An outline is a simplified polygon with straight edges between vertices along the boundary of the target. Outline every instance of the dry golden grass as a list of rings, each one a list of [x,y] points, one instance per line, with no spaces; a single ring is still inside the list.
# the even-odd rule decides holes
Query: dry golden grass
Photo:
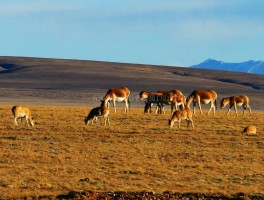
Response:
[[[145,190],[160,193],[165,191],[184,192],[224,193],[228,195],[239,192],[250,194],[255,193],[264,193],[264,145],[263,126],[264,112],[254,112],[251,118],[247,112],[244,118],[240,109],[238,118],[233,111],[225,118],[223,112],[217,112],[216,116],[196,113],[194,117],[195,130],[187,129],[184,121],[180,130],[174,125],[173,129],[168,129],[168,120],[172,114],[168,113],[164,115],[143,114],[143,109],[132,108],[130,113],[124,114],[120,104],[116,114],[111,108],[110,119],[111,126],[84,126],[84,118],[90,109],[79,107],[30,106],[36,121],[35,128],[28,128],[24,120],[22,127],[16,128],[13,124],[13,118],[11,112],[11,106],[1,106],[0,111],[0,178],[0,194],[1,198],[46,195],[55,195],[66,193],[71,190],[118,191],[140,191]],[[251,136],[241,135],[243,128],[251,124],[257,127],[257,135]],[[103,125],[103,119],[99,117],[99,122]]]

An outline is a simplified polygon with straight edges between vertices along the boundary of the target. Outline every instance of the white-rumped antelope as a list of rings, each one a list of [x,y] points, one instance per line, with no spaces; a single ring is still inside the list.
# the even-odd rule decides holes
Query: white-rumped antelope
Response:
[[[251,108],[249,104],[249,100],[248,96],[244,95],[239,95],[241,96],[234,96],[223,98],[221,101],[221,108],[223,108],[227,105],[229,104],[229,108],[227,114],[226,112],[226,116],[228,115],[232,107],[234,107],[234,109],[236,113],[237,117],[238,115],[237,110],[237,106],[243,106],[243,117],[245,114],[245,110],[248,109],[251,116],[252,116],[252,113]]]
[[[129,111],[130,103],[129,101],[130,91],[127,87],[122,87],[120,88],[115,88],[109,89],[105,96],[104,97],[104,101],[108,102],[111,101],[113,102],[114,111],[116,112],[116,101],[119,102],[125,101],[125,112],[127,112]]]
[[[176,90],[164,91],[161,90],[156,92],[151,92],[141,91],[139,95],[140,96],[140,100],[146,99],[145,103],[146,103],[144,111],[145,113],[150,112],[151,112],[151,107],[153,103],[156,103],[157,104],[156,113],[165,113],[164,105],[171,105],[171,113],[173,113],[174,107],[177,111],[178,107],[178,106],[182,106],[182,108],[184,108],[186,103],[186,99],[182,92],[180,90]]]
[[[180,90],[174,90],[170,92],[169,95],[169,100],[171,103],[171,113],[173,113],[174,109],[177,110],[178,110],[178,106],[181,106],[184,110],[186,102],[186,98]]]
[[[33,127],[35,123],[34,119],[31,114],[30,109],[27,107],[17,105],[12,108],[12,113],[14,117],[14,123],[17,127],[18,126],[17,119],[21,118],[21,122],[22,122],[22,118],[25,118],[26,121],[28,126],[31,125]]]
[[[149,111],[150,112],[151,112],[151,108],[152,104],[156,103],[157,105],[156,112],[154,113],[165,113],[163,104],[167,102],[168,102],[168,97],[167,95],[163,95],[163,93],[159,92],[153,92],[141,91],[139,94],[140,101],[145,100],[145,107],[144,111],[145,113]]]
[[[85,117],[85,121],[84,119],[85,125],[89,124],[90,120],[92,125],[93,124],[95,119],[96,124],[98,124],[98,117],[103,117],[105,120],[104,125],[107,125],[107,122],[109,126],[110,125],[109,116],[110,110],[107,106],[107,102],[106,101],[102,101],[101,105],[100,107],[96,107],[92,109],[89,113],[87,117]]]
[[[193,103],[193,114],[195,114],[195,110],[196,104],[197,103],[200,110],[201,115],[202,113],[201,104],[206,104],[210,103],[210,108],[207,114],[209,114],[212,108],[215,116],[215,111],[217,108],[217,93],[213,90],[196,90],[192,92],[187,99],[187,106],[189,107],[192,101]]]
[[[170,128],[172,128],[175,122],[178,122],[178,127],[180,130],[180,125],[182,120],[187,120],[187,127],[189,127],[189,123],[191,122],[192,123],[192,127],[194,130],[194,125],[193,121],[192,116],[193,115],[191,110],[187,107],[184,109],[176,110],[172,115],[171,119],[169,119],[168,123]]]

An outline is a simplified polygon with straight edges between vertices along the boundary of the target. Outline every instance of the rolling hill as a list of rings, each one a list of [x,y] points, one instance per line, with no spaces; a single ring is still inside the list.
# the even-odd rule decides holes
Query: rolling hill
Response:
[[[194,65],[190,67],[193,68],[209,69],[220,70],[225,70],[230,71],[243,72],[257,74],[264,74],[264,62],[262,61],[255,61],[251,60],[249,61],[238,63],[228,63],[211,59],[207,59],[207,60],[197,65]]]
[[[131,91],[131,101],[134,106],[141,106],[144,104],[138,100],[138,93],[143,90],[150,91],[178,89],[182,90],[186,96],[196,89],[215,89],[219,95],[219,99],[227,95],[248,94],[252,102],[253,109],[263,109],[264,98],[264,88],[263,75],[225,71],[219,71],[204,69],[177,67],[134,64],[107,62],[80,60],[51,59],[45,58],[11,57],[0,57],[0,103],[7,104],[45,104],[68,105],[97,105],[100,97],[101,99],[109,88],[127,86]]]

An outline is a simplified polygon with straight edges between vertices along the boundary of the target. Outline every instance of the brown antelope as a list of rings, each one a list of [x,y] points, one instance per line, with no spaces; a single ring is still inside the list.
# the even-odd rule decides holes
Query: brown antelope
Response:
[[[221,102],[221,108],[223,108],[228,104],[229,104],[229,108],[227,114],[226,112],[226,116],[228,115],[232,107],[234,107],[234,109],[236,113],[237,117],[238,115],[237,110],[237,106],[243,106],[243,117],[245,114],[245,110],[248,109],[250,113],[251,117],[252,115],[252,113],[251,108],[249,104],[249,100],[248,96],[244,95],[239,95],[241,96],[234,96],[223,98]]]
[[[171,91],[169,94],[169,100],[171,103],[171,113],[173,113],[174,109],[177,110],[178,110],[178,106],[182,106],[183,110],[185,108],[186,100],[186,98],[180,90],[173,90],[175,91]]]
[[[87,117],[85,117],[85,125],[89,124],[90,120],[92,125],[93,124],[95,119],[96,124],[98,124],[98,117],[104,117],[105,121],[105,124],[103,125],[107,125],[107,122],[109,126],[110,125],[109,118],[109,114],[110,110],[107,106],[105,101],[102,101],[102,103],[100,107],[93,108],[89,113]]]
[[[165,113],[164,109],[163,104],[164,103],[167,101],[168,97],[159,92],[153,92],[141,91],[139,94],[140,101],[145,100],[145,107],[144,112],[151,112],[151,108],[152,104],[156,103],[157,105],[155,114],[160,113],[163,111],[163,113]]]
[[[113,102],[114,111],[116,112],[116,101],[119,102],[125,101],[125,112],[128,112],[130,105],[129,98],[130,94],[130,90],[129,89],[125,87],[120,87],[122,88],[115,88],[109,89],[104,98],[104,101],[108,102],[111,101]]]
[[[184,109],[184,104],[186,103],[186,99],[185,97],[180,90],[172,90],[170,91],[163,91],[151,92],[141,91],[139,95],[140,96],[140,100],[147,99],[145,103],[146,103],[144,111],[145,113],[150,112],[151,112],[151,105],[152,107],[153,103],[157,103],[156,111],[156,115],[158,113],[163,113],[165,114],[164,104],[168,105],[171,104],[171,112],[173,112],[173,109],[175,106],[176,110],[178,105],[182,105]]]
[[[210,103],[210,108],[207,114],[209,114],[212,109],[213,109],[215,116],[215,111],[217,108],[217,93],[213,90],[194,90],[190,95],[187,100],[187,106],[189,107],[192,101],[193,103],[193,114],[195,114],[195,110],[196,104],[197,103],[200,110],[201,115],[202,113],[201,104],[206,104]]]
[[[35,123],[34,118],[33,118],[29,109],[29,108],[22,106],[15,106],[12,108],[12,112],[14,117],[14,123],[17,127],[18,126],[17,119],[21,118],[21,124],[22,122],[22,118],[25,118],[26,121],[28,126],[31,125],[33,127]]]
[[[174,113],[172,115],[171,119],[169,119],[168,123],[170,128],[172,128],[175,122],[178,122],[178,127],[180,130],[180,125],[182,120],[187,120],[187,127],[189,127],[189,123],[191,122],[192,123],[192,127],[194,130],[194,125],[193,121],[192,116],[193,115],[191,110],[187,107],[184,109],[174,111]]]
[[[171,113],[173,113],[173,109],[178,110],[178,106],[181,106],[184,110],[186,102],[186,98],[180,90],[172,90],[168,91],[158,91],[158,93],[162,93],[165,97],[161,103],[160,106],[165,114],[164,108],[164,104],[169,105],[170,103],[171,107]]]

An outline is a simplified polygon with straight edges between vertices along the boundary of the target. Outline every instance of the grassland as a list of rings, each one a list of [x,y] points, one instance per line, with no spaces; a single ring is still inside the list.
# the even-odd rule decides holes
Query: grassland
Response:
[[[263,126],[264,112],[254,112],[252,118],[247,112],[244,118],[240,109],[239,118],[232,111],[227,118],[224,112],[217,112],[216,116],[196,113],[194,117],[195,129],[186,128],[184,121],[180,131],[176,126],[169,130],[167,122],[170,117],[169,111],[165,115],[143,114],[143,109],[132,108],[128,114],[124,114],[120,107],[115,114],[111,109],[110,118],[110,126],[84,125],[84,118],[90,109],[85,107],[49,106],[35,105],[30,107],[37,123],[33,128],[27,128],[25,120],[20,128],[14,127],[11,106],[0,106],[0,113],[0,197],[5,198],[15,198],[27,196],[53,195],[64,194],[71,190],[80,191],[89,190],[101,192],[110,191],[149,191],[157,193],[168,191],[176,192],[221,193],[228,195],[240,192],[248,194],[264,193],[264,145]],[[252,124],[257,126],[258,134],[251,136],[241,134],[242,129],[246,126]],[[102,125],[104,120],[99,119]]]

